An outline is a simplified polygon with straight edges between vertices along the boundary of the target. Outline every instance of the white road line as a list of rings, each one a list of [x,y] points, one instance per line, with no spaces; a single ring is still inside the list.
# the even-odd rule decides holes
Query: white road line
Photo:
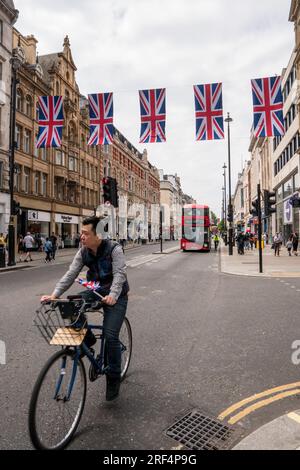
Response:
[[[290,419],[291,419],[295,421],[300,424],[300,415],[296,414],[298,413],[292,412],[287,415]]]

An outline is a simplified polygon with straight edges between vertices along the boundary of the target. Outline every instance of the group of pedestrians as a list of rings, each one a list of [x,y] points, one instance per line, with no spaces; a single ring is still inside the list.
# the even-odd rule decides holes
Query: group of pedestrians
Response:
[[[295,256],[298,256],[298,250],[299,238],[297,232],[294,232],[294,233],[290,235],[289,239],[286,244],[286,247],[288,251],[289,256],[292,256],[292,252]]]
[[[243,255],[244,255],[245,251],[245,249],[248,250],[253,250],[253,246],[255,246],[257,239],[257,238],[254,234],[250,233],[245,233],[241,232],[237,235],[236,240],[238,250],[238,254]]]
[[[18,241],[18,248],[19,262],[28,262],[33,261],[32,257],[32,253],[36,248],[36,238],[28,231],[25,237],[20,234]],[[59,240],[53,231],[51,236],[46,238],[44,242],[41,246],[45,254],[45,263],[48,263],[55,259],[56,253],[58,246],[57,241]],[[40,246],[38,245],[36,250],[40,251]],[[22,261],[22,255],[25,255],[24,259]]]

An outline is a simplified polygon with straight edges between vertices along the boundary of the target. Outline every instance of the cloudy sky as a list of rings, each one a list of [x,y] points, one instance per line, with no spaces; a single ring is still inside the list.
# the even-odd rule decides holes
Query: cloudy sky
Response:
[[[19,13],[19,19],[15,26],[23,35],[34,34],[38,40],[39,55],[61,51],[64,35],[69,34],[73,57],[77,67],[77,82],[82,94],[109,91],[114,92],[114,123],[120,130],[141,152],[146,147],[150,162],[166,173],[180,175],[183,191],[195,197],[198,202],[207,204],[220,215],[223,183],[222,167],[227,158],[227,140],[212,142],[195,142],[194,102],[192,85],[196,84],[222,82],[224,112],[229,111],[234,121],[231,126],[233,190],[239,172],[248,156],[249,136],[252,123],[252,101],[250,79],[279,74],[288,63],[294,44],[293,24],[288,22],[291,0],[253,0],[249,2],[238,0],[84,0],[14,0]],[[166,87],[167,121],[166,127],[167,143],[139,144],[140,123],[138,89]]]

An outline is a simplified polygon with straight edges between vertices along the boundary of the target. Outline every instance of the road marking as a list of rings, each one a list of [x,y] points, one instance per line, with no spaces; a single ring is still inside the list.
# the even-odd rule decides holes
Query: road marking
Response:
[[[294,395],[300,394],[300,389],[296,389],[294,390],[286,391],[286,392],[273,396],[265,400],[260,401],[246,408],[242,411],[236,415],[229,419],[228,423],[232,425],[236,423],[242,419],[246,416],[260,408],[267,406],[272,403],[291,396]]]
[[[300,425],[300,415],[296,414],[298,413],[292,412],[287,415],[290,419],[291,419],[299,423]]]
[[[245,405],[252,402],[264,397],[281,392],[285,390],[293,389],[300,386],[300,382],[297,382],[293,383],[280,386],[258,393],[244,399],[232,405],[221,413],[218,417],[218,419],[222,420]]]

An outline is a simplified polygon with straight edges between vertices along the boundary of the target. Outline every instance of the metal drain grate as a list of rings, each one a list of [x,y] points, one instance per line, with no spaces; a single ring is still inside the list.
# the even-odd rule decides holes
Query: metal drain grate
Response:
[[[186,448],[194,450],[222,450],[229,449],[236,437],[235,430],[229,426],[216,419],[203,414],[197,410],[193,410],[178,420],[170,427],[166,431],[166,435],[183,444]]]

